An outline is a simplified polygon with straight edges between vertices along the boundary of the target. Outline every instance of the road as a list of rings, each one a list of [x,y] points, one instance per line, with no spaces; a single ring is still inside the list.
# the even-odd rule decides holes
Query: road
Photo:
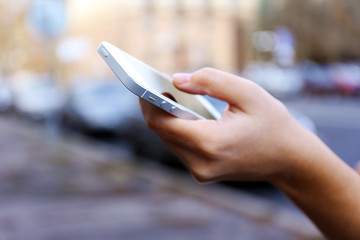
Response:
[[[337,96],[324,96],[320,97],[307,97],[284,101],[287,106],[298,110],[305,114],[313,120],[317,128],[319,137],[339,156],[348,164],[353,168],[360,159],[360,98],[349,98]]]
[[[209,240],[238,239],[314,240],[322,238],[312,224],[301,213],[284,208],[262,199],[254,197],[241,191],[235,191],[216,184],[206,185],[198,185],[188,174],[167,169],[153,163],[136,159],[125,149],[117,149],[78,137],[56,134],[52,131],[48,132],[36,125],[24,122],[17,119],[0,117],[0,240],[42,240],[53,239],[70,240],[75,239],[104,240],[133,239],[131,240],[150,239],[205,239]]]
[[[196,184],[186,173],[168,169],[152,163],[136,160],[131,153],[123,149],[73,136],[57,135],[52,132],[48,132],[36,125],[9,117],[0,117],[0,165],[0,240],[34,239],[38,240],[55,239],[179,239],[289,239],[300,240],[321,238],[310,222],[280,193],[270,188],[259,188],[251,192],[260,198],[237,189],[233,189],[215,184],[205,186]],[[310,117],[315,123],[318,135],[343,159],[352,167],[360,158],[360,100],[329,97],[304,97],[284,101],[287,106],[298,110]]]

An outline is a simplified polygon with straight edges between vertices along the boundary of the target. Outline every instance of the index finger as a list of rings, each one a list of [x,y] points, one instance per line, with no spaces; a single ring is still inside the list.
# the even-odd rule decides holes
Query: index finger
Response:
[[[140,103],[142,111],[148,127],[155,132],[161,136],[171,140],[175,140],[182,142],[194,142],[199,141],[205,137],[206,131],[201,130],[204,124],[211,124],[211,122],[216,122],[213,120],[187,120],[176,117],[170,114],[148,102],[140,98]]]
[[[254,98],[257,93],[258,87],[252,82],[248,80],[225,72],[210,68],[204,68],[191,74],[174,74],[173,84],[179,89],[188,93],[206,95],[223,100],[232,105],[243,110],[251,108],[254,102]]]

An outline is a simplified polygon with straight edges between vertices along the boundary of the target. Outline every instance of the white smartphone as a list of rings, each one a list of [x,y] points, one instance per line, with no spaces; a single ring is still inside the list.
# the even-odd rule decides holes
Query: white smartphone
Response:
[[[206,100],[203,96],[189,94],[178,90],[174,87],[170,78],[132,56],[126,53],[108,42],[101,42],[98,48],[98,52],[127,89],[136,95],[175,116],[185,119],[193,120],[200,119],[216,119],[220,118],[220,114],[211,103]],[[169,93],[175,98],[176,102],[162,94],[165,93]]]

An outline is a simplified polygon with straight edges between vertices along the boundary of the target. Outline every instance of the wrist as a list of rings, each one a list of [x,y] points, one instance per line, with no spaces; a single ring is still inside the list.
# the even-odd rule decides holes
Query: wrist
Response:
[[[292,126],[288,128],[292,130],[285,133],[285,135],[281,149],[281,154],[279,157],[282,163],[277,175],[275,175],[268,181],[281,189],[293,186],[302,185],[310,178],[313,171],[317,171],[322,166],[326,165],[326,161],[330,156],[333,157],[335,156],[329,148],[313,133],[309,131],[296,122],[293,122]]]
[[[329,239],[351,239],[358,234],[358,224],[356,216],[360,214],[359,201],[360,194],[358,190],[360,186],[359,181],[359,176],[321,141],[317,136],[303,129],[299,135],[295,135],[297,144],[293,143],[289,145],[289,151],[286,156],[287,168],[269,181],[274,185],[292,200],[317,226]]]

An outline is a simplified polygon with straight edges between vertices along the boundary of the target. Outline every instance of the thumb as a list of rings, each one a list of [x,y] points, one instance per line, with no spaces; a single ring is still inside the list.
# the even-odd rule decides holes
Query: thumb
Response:
[[[178,74],[174,74],[173,79],[173,83],[175,87],[182,91],[193,94],[208,95],[215,98],[225,101],[231,105],[234,105],[240,108],[246,108],[253,100],[254,96],[256,96],[257,89],[261,89],[257,85],[250,81],[246,79],[224,72],[210,68],[205,68],[190,74],[186,74],[182,73]]]

